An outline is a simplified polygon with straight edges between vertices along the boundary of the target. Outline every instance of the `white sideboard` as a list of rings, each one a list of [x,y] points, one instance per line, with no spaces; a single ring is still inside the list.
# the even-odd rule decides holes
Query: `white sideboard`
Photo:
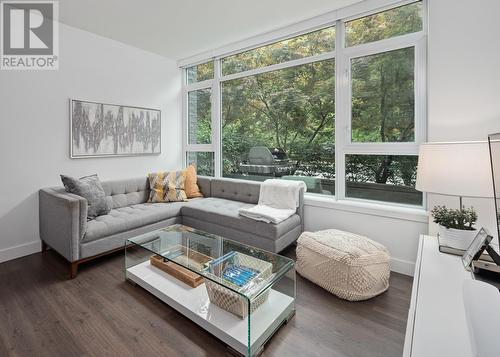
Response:
[[[463,295],[463,281],[473,279],[472,274],[464,269],[459,256],[452,255],[439,252],[437,237],[422,235],[420,239],[413,284],[411,302],[408,317],[403,357],[465,357],[472,356],[471,342],[467,326]]]

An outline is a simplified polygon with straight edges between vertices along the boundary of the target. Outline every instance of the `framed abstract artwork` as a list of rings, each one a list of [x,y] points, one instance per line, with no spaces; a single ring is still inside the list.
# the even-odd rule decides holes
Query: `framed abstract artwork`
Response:
[[[74,99],[70,99],[70,158],[110,157],[120,156],[157,155],[161,154],[161,111],[156,109],[110,104]]]

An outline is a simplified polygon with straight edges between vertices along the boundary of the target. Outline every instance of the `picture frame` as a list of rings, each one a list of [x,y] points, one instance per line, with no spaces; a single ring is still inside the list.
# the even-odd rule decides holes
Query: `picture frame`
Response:
[[[470,268],[473,261],[478,259],[489,244],[493,238],[485,228],[481,228],[478,232],[468,248],[461,258],[463,264],[465,268]]]
[[[161,110],[152,108],[114,104],[95,101],[70,98],[69,102],[70,118],[70,157],[74,159],[87,158],[137,156],[161,155]]]

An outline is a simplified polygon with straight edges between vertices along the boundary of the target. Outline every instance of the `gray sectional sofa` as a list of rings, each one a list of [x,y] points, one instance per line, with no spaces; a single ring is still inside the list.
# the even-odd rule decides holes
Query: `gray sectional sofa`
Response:
[[[50,247],[59,253],[71,263],[71,277],[76,277],[78,264],[119,249],[123,249],[126,239],[173,224],[179,223],[273,252],[279,252],[295,241],[303,230],[303,191],[300,195],[300,203],[296,214],[278,224],[261,222],[237,215],[240,207],[252,207],[259,201],[260,183],[252,181],[198,177],[198,184],[204,196],[184,202],[160,203],[147,203],[150,192],[148,178],[143,178],[108,181],[102,182],[107,198],[112,202],[113,210],[108,214],[87,222],[87,201],[82,197],[66,192],[63,186],[41,189],[39,194],[40,235],[43,247]]]

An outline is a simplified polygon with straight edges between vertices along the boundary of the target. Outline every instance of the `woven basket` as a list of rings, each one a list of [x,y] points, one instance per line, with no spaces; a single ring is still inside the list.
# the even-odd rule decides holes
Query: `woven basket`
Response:
[[[248,315],[248,300],[235,292],[209,279],[205,279],[205,284],[210,301],[221,308],[243,319]],[[224,283],[239,292],[252,283],[259,283],[270,277],[272,273],[272,264],[268,262],[237,252],[231,259],[233,264],[250,268],[261,272],[251,280],[247,285],[240,287],[225,280]],[[250,312],[252,313],[267,300],[270,289],[251,302]],[[220,271],[217,271],[218,266],[216,266],[213,272],[205,274],[216,281],[220,280]]]

